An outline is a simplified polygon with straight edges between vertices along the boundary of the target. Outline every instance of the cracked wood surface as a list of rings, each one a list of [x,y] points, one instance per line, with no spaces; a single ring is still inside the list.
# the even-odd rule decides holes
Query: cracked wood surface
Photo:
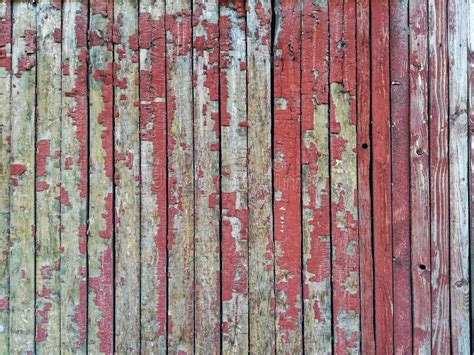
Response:
[[[0,353],[264,354],[399,353],[471,353],[472,254],[473,122],[473,0],[161,0],[0,0]]]

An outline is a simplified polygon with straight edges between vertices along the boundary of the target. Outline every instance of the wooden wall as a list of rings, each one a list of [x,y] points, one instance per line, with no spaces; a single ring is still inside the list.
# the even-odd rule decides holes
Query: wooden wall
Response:
[[[470,354],[473,333],[474,219],[474,0],[0,0],[0,353],[237,354],[353,354]]]

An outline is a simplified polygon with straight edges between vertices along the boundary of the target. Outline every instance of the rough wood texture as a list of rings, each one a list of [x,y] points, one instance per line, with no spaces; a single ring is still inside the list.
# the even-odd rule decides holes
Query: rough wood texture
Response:
[[[357,139],[356,124],[357,120],[356,101],[356,73],[355,69],[356,57],[356,39],[355,35],[356,23],[355,1],[341,1],[332,1],[329,5],[330,39],[330,75],[329,79],[330,99],[330,168],[331,190],[331,239],[332,257],[333,317],[334,351],[356,353],[360,346],[360,327],[359,245],[358,232],[357,163]]]
[[[194,347],[194,192],[193,173],[194,169],[193,148],[193,100],[192,77],[192,37],[191,4],[189,0],[168,0],[166,4],[166,33],[167,45],[166,49],[168,134],[168,282],[168,350],[173,353],[192,354]]]
[[[326,0],[318,4],[311,1],[303,1],[301,64],[302,68],[301,99],[301,111],[302,217],[303,239],[303,272],[304,324],[304,341],[305,351],[312,353],[323,353],[331,349],[331,320],[331,261],[330,250],[329,161],[329,103],[328,82],[329,64],[327,55],[328,49],[328,4]]]
[[[247,134],[247,100],[246,73],[247,75],[245,1],[238,0],[230,3],[221,3],[219,10],[220,72],[221,182],[222,234],[221,238],[222,262],[222,353],[227,354],[249,353],[248,307],[248,229]]]
[[[473,219],[474,215],[474,198],[473,194],[474,188],[474,0],[470,0],[468,12],[469,16],[468,48],[468,97],[469,141],[470,145],[469,150],[470,166],[469,170],[470,176],[470,202],[470,233],[471,237],[470,242],[470,295],[471,305],[474,304],[474,287],[473,283],[474,279],[474,238],[472,237],[474,234],[474,223]],[[474,333],[474,312],[470,311],[471,319],[470,335],[472,340]]]
[[[13,3],[13,13],[12,36],[14,40],[12,48],[11,107],[10,119],[11,123],[11,153],[9,169],[10,181],[10,226],[9,275],[11,288],[9,294],[10,328],[9,351],[15,353],[22,353],[33,352],[35,348],[35,209],[35,142],[36,66],[36,8],[29,2],[18,1]]]
[[[267,0],[247,0],[247,80],[248,96],[248,137],[249,231],[249,341],[250,351],[259,354],[273,354],[275,350],[275,325],[274,321],[275,311],[274,274],[273,206],[272,195],[272,171],[271,134],[272,130],[271,101],[271,25],[272,21],[271,2]]]
[[[11,0],[2,0],[0,3],[0,107],[3,107],[0,111],[0,234],[2,237],[0,239],[0,353],[7,353],[9,349],[9,323],[10,319],[9,306],[9,250],[10,218],[10,167],[11,117],[10,104],[11,106],[11,42],[12,28],[11,18],[12,4]]]
[[[89,177],[90,181],[89,200],[88,268],[88,351],[92,353],[112,353],[114,348],[113,329],[114,300],[113,267],[113,221],[114,208],[113,185],[113,79],[112,73],[113,51],[112,37],[113,11],[112,2],[107,0],[91,0],[89,16],[89,44],[90,48],[89,59],[90,63],[89,80],[89,145],[90,149],[89,162]]]
[[[142,352],[149,353],[166,353],[166,329],[167,277],[166,273],[167,261],[167,246],[166,242],[167,218],[166,208],[167,204],[167,191],[166,176],[167,172],[166,139],[167,118],[166,113],[166,77],[165,66],[166,56],[165,45],[165,3],[150,1],[140,1],[140,16],[139,20],[140,30],[139,44],[140,48],[140,114],[141,144],[141,345]]]
[[[411,262],[413,306],[413,353],[429,353],[431,348],[431,306],[430,285],[431,257],[430,252],[431,238],[430,234],[429,157],[428,122],[428,26],[427,21],[428,11],[426,1],[412,0],[409,5],[410,41],[409,63],[410,85],[410,171],[411,235]]]
[[[412,296],[411,291],[410,242],[410,98],[409,63],[408,59],[409,43],[408,0],[390,2],[390,49],[391,101],[392,137],[391,141],[392,167],[392,206],[393,270],[393,352],[403,354],[412,352],[412,319],[411,314]]]
[[[70,0],[63,3],[62,87],[61,161],[61,189],[60,193],[61,211],[61,259],[60,263],[61,283],[61,348],[63,352],[86,352],[87,342],[87,261],[86,257],[87,245],[88,159],[88,88],[87,84],[88,76],[88,66],[87,59],[88,53],[86,32],[88,20],[87,15],[88,4],[85,0],[81,2]]]
[[[468,5],[467,0],[459,0],[448,2],[448,49],[449,71],[449,182],[450,216],[450,291],[452,352],[462,354],[471,353],[469,305],[469,197],[468,174],[468,135],[467,98],[467,65]]]
[[[61,218],[60,199],[61,165],[61,47],[62,40],[61,29],[61,3],[46,1],[38,1],[37,8],[37,85],[36,153],[36,269],[41,271],[36,273],[36,351],[43,353],[51,353],[60,348],[60,222]]]

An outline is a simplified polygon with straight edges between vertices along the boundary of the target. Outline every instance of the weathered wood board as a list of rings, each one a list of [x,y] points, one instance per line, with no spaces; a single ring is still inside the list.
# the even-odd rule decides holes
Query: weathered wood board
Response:
[[[474,0],[37,0],[0,0],[0,353],[159,354],[411,354],[471,354],[473,341],[474,189]]]

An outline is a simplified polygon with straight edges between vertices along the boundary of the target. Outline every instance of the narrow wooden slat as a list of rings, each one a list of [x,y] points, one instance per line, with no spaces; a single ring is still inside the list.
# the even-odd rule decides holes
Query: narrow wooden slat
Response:
[[[12,47],[11,114],[10,202],[10,246],[9,265],[10,283],[11,287],[9,295],[10,327],[9,352],[14,353],[25,353],[34,351],[35,325],[35,294],[35,181],[35,102],[36,68],[36,9],[32,2],[17,1],[13,3],[13,25],[12,36],[14,43]]]
[[[219,153],[219,45],[218,6],[217,0],[207,1],[193,0],[193,75],[194,123],[194,150],[195,164],[194,168],[195,194],[194,208],[195,238],[194,246],[195,250],[195,352],[200,353],[206,352],[218,354],[220,345],[220,289],[219,268],[220,261],[219,242],[220,238],[219,227],[220,208]]]
[[[141,279],[141,345],[143,353],[166,353],[166,300],[167,279],[166,270],[167,262],[166,239],[167,214],[166,207],[167,199],[166,170],[166,86],[165,63],[166,57],[165,44],[165,3],[151,0],[140,1],[139,35],[140,55],[140,117],[141,139]]]
[[[330,153],[332,257],[333,321],[334,351],[338,353],[357,352],[360,347],[360,326],[359,247],[358,232],[357,187],[357,169],[356,152],[357,148],[356,115],[356,61],[356,34],[355,1],[344,1],[331,1],[329,5],[330,33]]]
[[[248,353],[249,348],[248,341],[248,223],[247,144],[247,122],[246,67],[247,63],[246,52],[246,40],[245,1],[237,0],[227,3],[221,3],[219,8],[220,74],[221,146],[222,240],[221,252],[222,264],[222,353],[227,354]]]
[[[446,14],[447,4],[446,0],[430,0],[428,5],[429,19],[429,111],[430,146],[431,226],[431,343],[432,352],[436,354],[445,354],[450,352],[449,299],[449,194],[448,171],[448,137],[449,133],[448,120],[448,77],[446,36],[447,32],[447,18]]]
[[[360,251],[360,286],[361,308],[361,353],[374,354],[375,352],[374,306],[373,308],[374,285],[373,243],[372,238],[372,207],[371,184],[371,101],[370,32],[370,0],[358,0],[357,5],[357,31],[356,35],[357,39],[357,151],[358,200]]]
[[[37,87],[36,148],[36,321],[36,351],[43,353],[51,353],[60,348],[60,230],[60,194],[61,162],[60,158],[61,132],[61,46],[62,39],[61,30],[61,3],[48,0],[40,0],[37,5]]]
[[[87,81],[88,77],[87,58],[87,10],[88,4],[86,0],[81,2],[69,0],[63,3],[63,29],[62,62],[63,67],[62,86],[61,176],[61,190],[60,194],[61,210],[61,313],[61,346],[63,352],[73,352],[86,353],[87,339],[87,268],[86,261],[87,239],[87,217],[88,171],[87,165],[88,149],[88,120]]]
[[[166,56],[167,79],[168,147],[168,349],[170,353],[192,353],[194,348],[194,249],[193,245],[194,233],[194,195],[193,172],[194,167],[193,150],[193,113],[192,68],[192,38],[191,5],[190,0],[166,0],[166,35],[167,39]]]
[[[331,351],[332,341],[331,286],[330,226],[329,185],[329,113],[328,74],[329,64],[327,55],[328,49],[328,4],[326,0],[318,4],[308,0],[303,2],[302,16],[301,99],[302,202],[303,234],[303,258],[304,278],[303,282],[304,316],[304,341],[305,351],[309,353],[326,353]]]
[[[112,62],[113,58],[112,37],[113,12],[112,2],[108,0],[91,0],[89,15],[89,37],[90,55],[89,90],[89,145],[90,149],[89,162],[89,177],[90,181],[89,202],[88,274],[88,352],[93,353],[112,353],[114,348],[113,335],[114,294],[113,273],[113,147],[113,91]]]
[[[427,2],[423,0],[410,0],[409,5],[410,41],[409,63],[410,77],[410,171],[411,221],[411,263],[413,307],[413,353],[430,353],[431,345],[431,314],[430,289],[430,239],[429,160],[428,119],[428,53]]]
[[[460,354],[466,354],[471,353],[470,340],[469,297],[469,209],[468,166],[468,128],[467,105],[467,64],[468,4],[467,0],[448,1],[448,38],[449,78],[449,178],[450,222],[450,283],[452,352]]]
[[[473,194],[474,190],[474,0],[470,0],[468,12],[469,16],[468,48],[468,108],[470,151],[470,166],[469,170],[470,174],[470,217],[470,233],[471,237],[470,246],[470,292],[471,308],[474,303],[474,237],[473,239],[474,231],[474,198]],[[474,312],[471,311],[471,330],[470,328],[471,344],[474,337]]]
[[[374,286],[376,351],[380,353],[393,353],[393,317],[392,246],[391,203],[391,138],[390,97],[389,17],[389,1],[379,1],[371,2],[371,24],[372,42],[371,46],[372,62],[371,90],[372,94],[371,102],[372,110],[372,138],[373,168],[372,172],[373,190],[373,203],[374,217],[373,221],[374,255],[374,262],[376,266],[374,272],[375,282]]]
[[[272,200],[272,176],[271,131],[272,127],[271,104],[271,23],[272,19],[271,0],[247,0],[247,89],[249,93],[248,98],[248,178],[249,194],[248,198],[249,220],[249,336],[249,343],[250,351],[257,354],[273,354],[275,350],[275,333],[274,256]]]
[[[276,344],[277,352],[302,352],[302,332],[301,249],[302,235],[301,226],[301,213],[300,132],[300,74],[301,6],[300,2],[281,0],[275,6],[275,25],[273,42],[274,48],[274,86],[273,90],[274,100],[274,129],[273,133],[274,151],[274,172],[275,256],[276,332]]]
[[[12,40],[11,35],[11,18],[12,4],[11,0],[2,0],[0,3],[0,107],[3,107],[0,111],[0,234],[2,237],[0,239],[0,353],[8,353],[9,345],[9,245],[10,221],[10,144],[11,120],[10,116],[11,94],[11,44]]]
[[[409,105],[410,101],[410,89],[408,61],[409,45],[408,0],[402,1],[390,2],[390,44],[391,108],[392,130],[391,149],[392,159],[392,196],[393,250],[393,309],[394,353],[412,353],[411,289],[410,248],[410,137]]]
[[[114,53],[114,114],[114,128],[115,216],[115,351],[121,353],[136,353],[140,351],[140,184],[140,147],[139,124],[139,81],[138,64],[139,60],[138,35],[138,1],[114,0],[114,24],[113,31]]]

